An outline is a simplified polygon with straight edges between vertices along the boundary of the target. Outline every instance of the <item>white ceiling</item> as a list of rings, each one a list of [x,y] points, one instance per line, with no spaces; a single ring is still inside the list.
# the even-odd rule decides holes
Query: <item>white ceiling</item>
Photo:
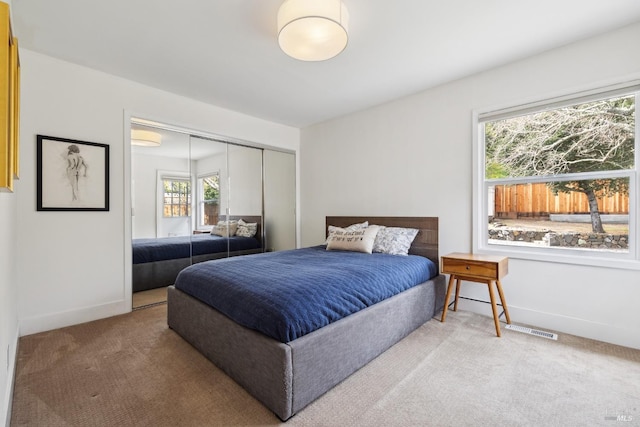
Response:
[[[14,29],[22,47],[171,92],[279,123],[301,127],[353,112],[560,46],[640,21],[640,0],[439,0],[343,0],[350,13],[349,43],[342,55],[328,61],[311,63],[294,60],[280,51],[276,38],[276,13],[283,0],[12,0]],[[637,41],[630,41],[630,48],[637,48]]]

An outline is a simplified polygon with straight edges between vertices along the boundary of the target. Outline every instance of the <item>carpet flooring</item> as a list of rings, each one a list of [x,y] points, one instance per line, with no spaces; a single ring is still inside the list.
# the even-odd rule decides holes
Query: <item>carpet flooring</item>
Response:
[[[496,338],[492,318],[466,312],[449,312],[446,323],[431,320],[286,422],[281,421],[166,326],[166,305],[159,305],[106,319],[20,338],[12,413],[11,426],[444,426],[589,426],[640,425],[640,351],[563,334],[556,341],[503,329],[503,338]]]

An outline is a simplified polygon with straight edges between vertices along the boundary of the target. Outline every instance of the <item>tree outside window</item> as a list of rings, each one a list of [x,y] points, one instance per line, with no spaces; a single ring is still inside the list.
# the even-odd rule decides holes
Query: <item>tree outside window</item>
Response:
[[[515,112],[510,117],[484,120],[480,127],[484,145],[484,186],[490,218],[488,239],[501,239],[491,232],[501,226],[506,242],[489,242],[496,244],[547,246],[557,244],[561,246],[572,240],[570,236],[578,236],[571,245],[571,249],[621,250],[628,253],[630,205],[634,205],[636,195],[629,193],[637,171],[635,161],[636,137],[636,94],[629,94],[560,106],[543,106],[519,115]],[[588,217],[588,230],[578,223],[578,216]],[[553,217],[562,218],[563,224],[553,221]],[[505,223],[513,229],[508,233],[504,227]]]

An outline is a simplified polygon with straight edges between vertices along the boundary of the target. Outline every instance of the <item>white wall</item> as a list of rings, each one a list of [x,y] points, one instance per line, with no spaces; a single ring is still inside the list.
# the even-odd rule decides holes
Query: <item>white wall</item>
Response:
[[[16,279],[16,236],[15,225],[17,220],[16,209],[17,205],[16,201],[17,197],[15,193],[0,192],[0,334],[0,425],[8,424],[8,419],[10,408],[15,361],[16,347],[18,336],[18,312],[17,308],[18,296],[18,283]]]
[[[16,193],[0,191],[0,425],[9,425],[13,384],[18,336],[18,283],[16,279],[16,244],[17,198]],[[12,4],[11,0],[7,0],[2,2],[9,4],[10,8]]]
[[[640,72],[640,50],[630,48],[630,40],[640,40],[640,23],[606,35],[558,49],[355,114],[303,129],[302,134],[300,170],[301,174],[302,246],[317,244],[324,239],[324,215],[369,215],[438,216],[440,220],[440,252],[470,251],[472,243],[472,110],[521,102],[580,89],[594,84],[622,80]],[[640,297],[640,271],[599,268],[511,259],[508,273],[503,284],[512,320],[640,349],[640,310],[636,307]],[[487,300],[486,286],[464,283],[461,295]],[[490,307],[483,304],[464,302],[460,307],[491,315]]]
[[[130,148],[125,138],[129,125],[125,118],[134,116],[195,130],[297,151],[299,143],[299,130],[198,102],[26,50],[21,50],[22,82],[21,170],[23,175],[16,188],[18,216],[15,225],[18,238],[14,260],[17,270],[14,282],[19,284],[18,310],[20,333],[24,335],[130,311],[130,254],[126,249],[130,231],[130,205],[124,196],[128,193]],[[36,212],[35,134],[41,134],[110,144],[110,212]],[[12,248],[3,246],[0,250],[13,252]]]

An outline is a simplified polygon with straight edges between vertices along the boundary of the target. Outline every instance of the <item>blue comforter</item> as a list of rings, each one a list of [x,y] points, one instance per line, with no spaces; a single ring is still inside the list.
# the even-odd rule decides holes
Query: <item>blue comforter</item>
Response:
[[[184,236],[160,238],[137,239],[133,239],[132,245],[133,257],[133,264],[138,264],[173,259],[187,258],[191,256],[209,254],[222,252],[226,252],[227,248],[231,251],[254,249],[259,248],[260,244],[258,240],[252,237],[242,237],[234,236],[229,238],[208,234],[197,234],[190,236]]]
[[[176,288],[215,308],[242,326],[259,331],[281,342],[288,342],[408,289],[433,277],[437,271],[435,264],[426,258],[417,256],[403,256],[374,253],[370,254],[342,251],[326,251],[324,246],[223,259],[195,264],[183,270],[178,276],[175,284]]]

